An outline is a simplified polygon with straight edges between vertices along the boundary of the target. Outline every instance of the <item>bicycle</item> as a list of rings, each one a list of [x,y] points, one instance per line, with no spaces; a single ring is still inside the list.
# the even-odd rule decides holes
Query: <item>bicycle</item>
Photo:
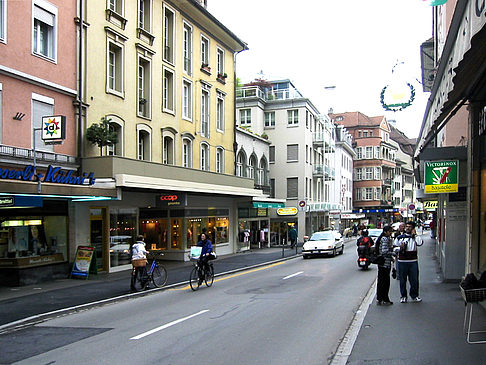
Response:
[[[152,263],[148,269],[145,265],[146,270],[144,274],[143,267],[133,267],[132,271],[131,282],[131,289],[136,292],[141,291],[147,289],[150,282],[153,283],[154,287],[159,288],[163,287],[166,284],[168,277],[166,268],[162,265],[158,263],[157,258],[163,256],[163,253],[150,253],[153,257]]]
[[[191,289],[194,291],[198,290],[202,283],[199,279],[199,271],[202,270],[203,272],[203,280],[208,288],[213,285],[214,279],[214,268],[212,262],[208,262],[209,269],[200,268],[198,259],[194,262],[194,267],[191,271],[189,281]]]

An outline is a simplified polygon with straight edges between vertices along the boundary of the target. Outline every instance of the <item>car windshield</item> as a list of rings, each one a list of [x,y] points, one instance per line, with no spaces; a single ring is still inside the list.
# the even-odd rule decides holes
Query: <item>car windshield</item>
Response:
[[[310,239],[310,241],[327,240],[333,240],[335,237],[333,233],[329,231],[330,232],[317,232],[312,235]]]

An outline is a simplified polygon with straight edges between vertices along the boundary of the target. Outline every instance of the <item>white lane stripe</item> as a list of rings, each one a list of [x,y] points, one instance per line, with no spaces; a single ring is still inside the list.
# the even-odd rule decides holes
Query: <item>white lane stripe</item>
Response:
[[[199,312],[183,318],[179,319],[156,328],[133,337],[129,339],[131,340],[137,340],[169,327],[194,317],[200,315],[209,311],[210,310],[203,310]]]
[[[282,279],[284,280],[294,277],[303,273],[303,271],[298,272],[285,277]]]

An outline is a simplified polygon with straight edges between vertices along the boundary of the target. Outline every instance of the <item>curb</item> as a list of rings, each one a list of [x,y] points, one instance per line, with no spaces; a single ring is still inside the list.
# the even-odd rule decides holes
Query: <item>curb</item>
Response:
[[[188,284],[188,281],[181,282],[168,285],[161,288],[155,288],[140,292],[130,293],[115,297],[65,308],[32,316],[12,322],[0,325],[0,334],[3,334],[11,330],[16,330],[23,327],[37,324],[49,319],[76,313],[96,307],[114,303],[122,300],[126,300],[148,295],[161,291]],[[284,257],[279,259],[240,268],[216,274],[215,277],[218,277],[268,265],[297,258],[302,256],[302,254],[297,254],[288,257]]]

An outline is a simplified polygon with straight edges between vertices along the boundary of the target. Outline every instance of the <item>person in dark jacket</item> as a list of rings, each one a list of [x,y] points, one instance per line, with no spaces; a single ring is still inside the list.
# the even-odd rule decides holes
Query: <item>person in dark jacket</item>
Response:
[[[197,244],[197,246],[202,247],[201,254],[198,261],[199,270],[198,275],[199,273],[199,284],[201,284],[204,278],[203,274],[203,270],[208,271],[209,269],[208,261],[214,258],[213,253],[213,248],[210,240],[207,238],[206,233],[201,233],[201,240]]]
[[[375,244],[375,250],[376,254],[383,257],[384,261],[382,265],[378,265],[377,292],[377,305],[391,305],[394,303],[389,298],[390,278],[390,274],[393,258],[393,241],[391,237],[394,229],[388,225],[384,226],[382,234],[378,238]]]
[[[291,248],[294,248],[296,244],[298,235],[297,231],[294,226],[292,226],[289,231],[289,239],[291,243]]]

